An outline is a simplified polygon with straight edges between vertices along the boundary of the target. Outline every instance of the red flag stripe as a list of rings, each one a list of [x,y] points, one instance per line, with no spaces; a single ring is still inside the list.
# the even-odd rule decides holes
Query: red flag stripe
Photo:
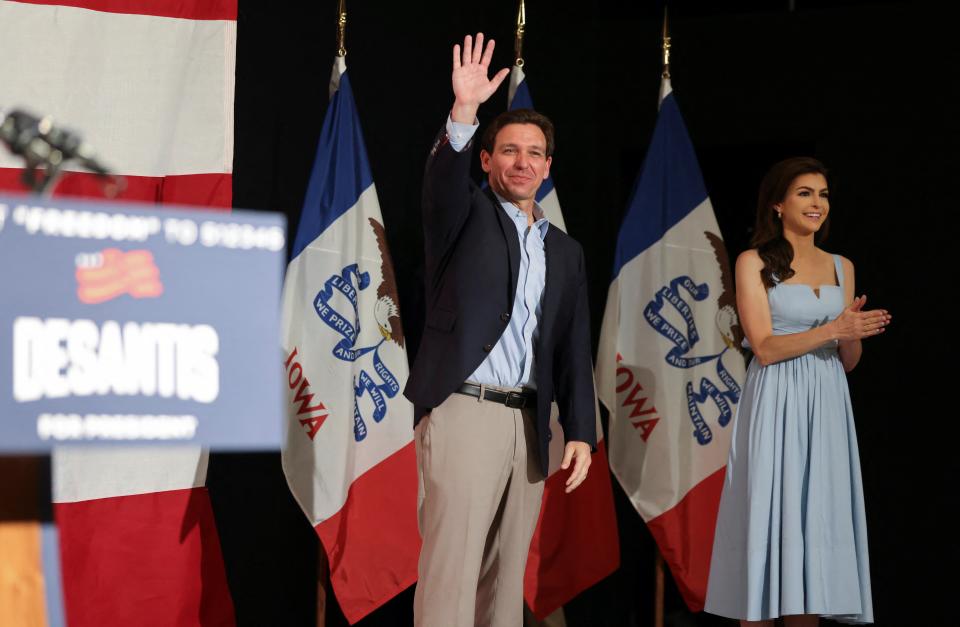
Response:
[[[64,600],[68,624],[77,626],[110,625],[168,626],[173,625],[234,625],[235,618],[210,501],[205,487],[55,504],[55,514],[60,536]],[[183,585],[188,581],[203,585]]]
[[[570,494],[564,492],[568,472],[559,471],[546,478],[540,516],[532,541],[524,578],[524,596],[535,616],[541,620],[589,587],[619,568],[619,542],[605,442],[601,440],[592,456],[590,471],[584,483]]]
[[[315,527],[329,559],[332,585],[344,615],[352,625],[416,581],[418,556],[421,547],[415,508],[410,505],[417,502],[417,465],[413,441],[354,480],[350,487],[346,502],[338,513]]]
[[[226,173],[174,175],[160,177],[140,176],[124,176],[125,188],[112,200],[121,200],[154,203],[185,205],[229,210],[232,203],[232,174]],[[56,184],[54,196],[89,199],[106,198],[102,179],[90,173],[67,172]],[[28,192],[21,180],[22,170],[15,168],[0,168],[0,190]]]
[[[237,20],[237,0],[181,0],[177,2],[166,0],[14,0],[26,4],[74,7],[104,12],[200,20]]]
[[[726,469],[722,467],[692,488],[679,503],[647,523],[689,609],[694,612],[702,611],[704,606],[715,528]]]

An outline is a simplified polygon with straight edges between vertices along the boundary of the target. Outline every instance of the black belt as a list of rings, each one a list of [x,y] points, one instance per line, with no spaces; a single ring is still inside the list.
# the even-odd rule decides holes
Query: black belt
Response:
[[[485,387],[484,392],[483,399],[499,403],[511,408],[521,409],[527,407],[536,407],[537,401],[536,393],[533,391],[524,391],[520,392],[516,391],[505,392]],[[481,386],[469,383],[464,383],[457,391],[458,393],[475,397],[480,398]]]

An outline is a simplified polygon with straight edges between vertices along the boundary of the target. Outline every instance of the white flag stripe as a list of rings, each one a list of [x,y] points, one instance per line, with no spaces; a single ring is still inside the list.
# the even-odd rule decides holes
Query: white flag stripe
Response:
[[[200,487],[205,485],[208,456],[200,447],[96,448],[79,447],[58,447],[52,457],[53,502],[62,503]]]
[[[53,115],[59,125],[75,130],[96,149],[104,163],[119,173],[134,176],[157,176],[232,172],[236,21],[195,20],[101,12],[71,7],[0,2],[0,52],[5,60],[0,65],[0,106],[7,108],[21,107],[33,113]],[[1,151],[0,167],[22,167],[19,158]],[[29,54],[3,53],[27,50]]]
[[[661,82],[659,98],[659,102],[662,102],[668,95],[672,93],[672,86],[670,78],[664,78]]]
[[[558,198],[556,189],[555,187],[538,203],[543,210],[546,217],[550,223],[565,232],[567,231]]]
[[[672,367],[663,362],[670,342],[656,332],[641,316],[652,294],[636,289],[638,285],[655,286],[666,285],[677,276],[690,276],[698,283],[708,283],[713,291],[721,285],[720,268],[704,231],[720,235],[710,200],[706,198],[697,208],[667,232],[659,244],[651,247],[624,265],[610,289],[607,302],[620,304],[620,316],[629,311],[630,322],[616,323],[614,308],[608,307],[603,326],[616,332],[601,338],[601,355],[623,355],[621,365],[632,369],[633,375],[651,399],[644,407],[657,409],[655,416],[661,418],[645,444],[631,420],[619,416],[616,410],[632,390],[616,391],[616,385],[627,378],[614,375],[616,364],[609,359],[600,362],[607,370],[598,374],[601,399],[611,410],[609,451],[612,469],[644,520],[650,520],[675,506],[689,490],[724,465],[728,449],[727,445],[696,447],[684,444],[691,440],[694,427],[690,420],[686,392],[688,381],[698,389],[702,373],[715,371],[715,362],[688,369]],[[695,323],[704,336],[694,352],[698,355],[716,354],[724,348],[720,334],[716,332],[716,307],[692,307]],[[709,402],[700,408],[717,437],[729,441],[729,427],[717,427],[716,409]],[[724,365],[742,381],[742,356],[731,350],[724,358]],[[665,306],[660,314],[678,330],[686,327],[678,312]]]
[[[285,358],[297,349],[295,360],[301,367],[314,398],[311,404],[323,403],[327,417],[313,440],[306,436],[306,428],[299,424],[298,401],[291,404],[287,441],[283,456],[283,464],[290,488],[314,526],[338,512],[346,501],[350,484],[367,471],[409,443],[412,438],[412,407],[399,393],[389,404],[389,415],[378,424],[371,419],[366,420],[370,435],[359,444],[354,437],[354,403],[359,402],[362,415],[370,417],[372,406],[368,397],[357,399],[354,388],[361,365],[338,360],[331,352],[342,337],[329,328],[313,307],[314,299],[330,277],[340,276],[345,265],[358,262],[360,271],[370,273],[370,287],[357,291],[360,333],[355,342],[357,348],[375,345],[382,339],[374,314],[378,287],[382,281],[380,252],[369,219],[382,220],[374,184],[361,193],[360,199],[302,251],[289,265],[283,291],[283,330]],[[385,342],[379,356],[402,385],[409,375],[404,350],[390,350],[393,342]],[[352,303],[335,291],[330,304],[352,317]],[[289,398],[294,400],[297,390],[288,390]]]
[[[329,90],[329,98],[332,99],[335,93],[339,88],[340,82],[340,78],[346,71],[345,57],[341,56],[337,56],[331,71],[331,76],[328,88]]]
[[[518,86],[522,83],[525,78],[525,74],[520,66],[514,65],[511,69],[508,81],[508,107],[510,107],[513,101]]]

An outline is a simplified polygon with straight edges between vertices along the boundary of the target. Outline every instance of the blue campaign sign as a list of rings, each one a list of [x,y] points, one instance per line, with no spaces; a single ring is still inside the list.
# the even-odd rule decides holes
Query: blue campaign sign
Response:
[[[160,209],[153,205],[0,196],[0,451],[39,451],[64,443],[188,443],[235,450],[279,449],[282,435],[280,323],[280,288],[285,256],[285,219],[277,214],[243,211],[228,213],[186,209]]]

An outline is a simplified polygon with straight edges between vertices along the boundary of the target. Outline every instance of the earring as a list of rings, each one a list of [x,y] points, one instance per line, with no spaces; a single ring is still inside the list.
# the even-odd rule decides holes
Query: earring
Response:
[[[778,219],[782,219],[782,213],[781,211],[777,211],[777,213]]]

